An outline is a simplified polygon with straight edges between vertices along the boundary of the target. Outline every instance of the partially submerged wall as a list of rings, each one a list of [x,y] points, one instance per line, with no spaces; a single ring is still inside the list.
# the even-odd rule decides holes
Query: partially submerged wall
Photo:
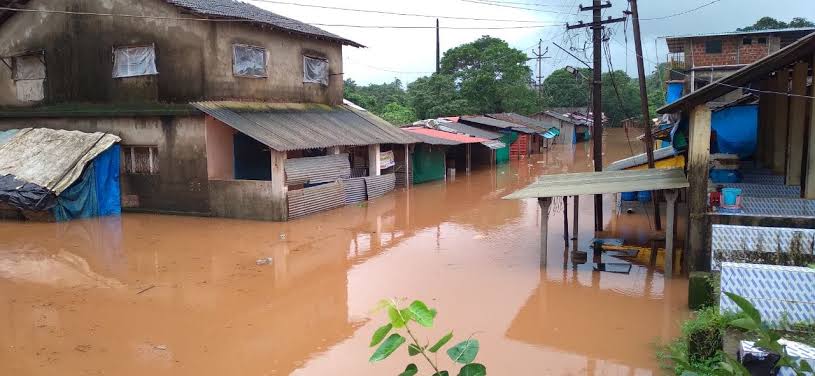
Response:
[[[209,213],[209,196],[207,182],[207,159],[203,116],[175,117],[108,118],[48,118],[26,119],[0,119],[0,130],[17,129],[28,127],[42,127],[46,128],[110,133],[121,137],[123,149],[129,146],[147,146],[154,147],[158,155],[158,174],[129,174],[123,170],[121,174],[122,193],[126,206],[151,211],[201,213]],[[125,163],[121,163],[124,170]]]
[[[286,206],[285,199],[281,202],[275,202],[272,193],[272,181],[243,180],[209,180],[210,207],[212,215],[220,217],[282,221],[286,220]]]

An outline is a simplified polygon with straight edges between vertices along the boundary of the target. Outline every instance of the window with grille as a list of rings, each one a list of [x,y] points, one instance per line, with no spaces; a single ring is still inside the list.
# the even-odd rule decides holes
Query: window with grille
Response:
[[[159,172],[159,167],[158,148],[154,146],[122,146],[125,171],[124,173],[138,175],[157,175]]]
[[[709,54],[715,54],[722,53],[722,40],[709,40],[705,42],[705,52]]]
[[[267,77],[267,54],[265,48],[238,44],[233,45],[233,73],[235,76],[248,77],[255,77],[260,78]]]

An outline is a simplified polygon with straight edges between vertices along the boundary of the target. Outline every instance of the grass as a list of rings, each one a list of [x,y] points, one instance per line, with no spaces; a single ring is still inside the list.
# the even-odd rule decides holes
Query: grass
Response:
[[[721,350],[722,340],[729,322],[741,315],[732,313],[720,314],[718,307],[708,307],[693,313],[692,317],[683,323],[681,329],[681,335],[668,344],[657,349],[657,358],[663,370],[680,375],[685,371],[692,371],[702,374],[713,374],[715,366],[724,360]],[[672,360],[681,358],[691,365],[693,369],[685,369]],[[708,355],[699,356],[700,352]]]

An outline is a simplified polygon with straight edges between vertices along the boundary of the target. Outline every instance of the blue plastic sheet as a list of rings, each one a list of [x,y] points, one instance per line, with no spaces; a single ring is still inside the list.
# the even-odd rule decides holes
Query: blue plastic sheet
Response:
[[[683,93],[684,87],[684,83],[680,82],[670,82],[667,87],[666,104],[670,104],[676,101],[681,98]]]
[[[94,217],[98,216],[117,215],[121,214],[119,173],[120,159],[120,145],[113,145],[86,166],[80,178],[58,196],[56,205],[52,210],[57,221],[66,221],[74,219]]]

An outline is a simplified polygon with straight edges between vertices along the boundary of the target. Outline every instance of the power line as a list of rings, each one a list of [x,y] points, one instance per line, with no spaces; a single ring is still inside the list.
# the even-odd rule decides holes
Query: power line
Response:
[[[508,8],[516,9],[525,10],[544,13],[563,14],[571,15],[574,14],[570,12],[554,11],[546,10],[531,8],[523,7],[512,5],[507,5],[486,0],[462,0],[460,1],[471,3],[490,6]]]
[[[481,2],[488,3],[503,4],[520,5],[524,6],[543,7],[556,7],[567,8],[571,7],[564,4],[559,5],[549,4],[532,3],[524,2],[503,1],[497,0],[480,0]]]
[[[660,20],[666,19],[683,15],[699,10],[719,2],[723,0],[714,0],[709,2],[692,9],[669,15],[659,17],[645,18],[640,18],[641,21]]]
[[[367,9],[338,7],[313,4],[305,4],[292,2],[271,0],[252,0],[252,1],[275,4],[323,9],[344,11],[364,13],[391,15],[416,17],[435,18],[459,20],[484,21],[501,22],[539,23],[541,21],[531,20],[522,20],[503,19],[481,18],[439,15],[433,15],[416,13],[394,12],[388,11]]]
[[[0,10],[5,10],[19,12],[57,14],[105,17],[114,17],[144,19],[213,22],[255,23],[260,21],[245,19],[228,19],[206,18],[182,17],[160,16],[152,16],[129,14],[110,13],[75,11],[53,10],[41,9],[28,9],[5,7],[0,7]],[[364,28],[377,29],[435,29],[435,26],[401,25],[363,25],[341,24],[312,23],[296,21],[283,21],[282,24],[286,24],[299,25],[304,23],[315,26],[334,27]],[[492,30],[515,29],[529,29],[562,26],[561,24],[539,24],[541,25],[509,26],[449,27],[441,27],[442,29],[463,30]]]

